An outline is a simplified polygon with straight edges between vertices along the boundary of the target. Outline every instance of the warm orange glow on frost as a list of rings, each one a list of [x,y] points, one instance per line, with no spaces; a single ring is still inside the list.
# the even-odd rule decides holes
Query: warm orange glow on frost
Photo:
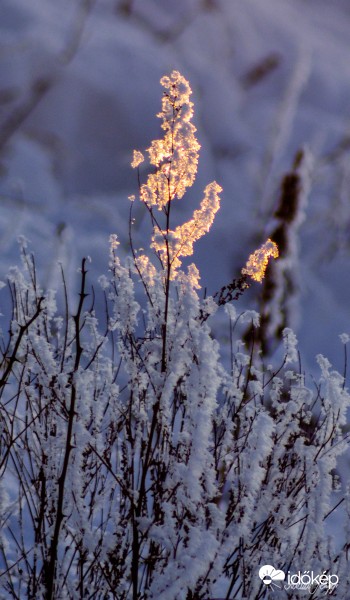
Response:
[[[173,271],[171,278],[175,277],[176,271],[181,265],[181,261],[180,257],[193,255],[193,243],[201,238],[210,228],[214,220],[215,215],[219,208],[220,204],[219,194],[223,189],[215,182],[206,186],[204,196],[199,209],[194,211],[192,219],[179,226],[175,230],[163,231],[158,231],[155,229],[151,245],[159,254],[162,260],[166,262],[168,254]]]
[[[160,211],[174,198],[182,199],[187,188],[193,185],[197,171],[198,157],[200,146],[195,136],[196,129],[191,121],[193,116],[193,103],[189,100],[192,92],[188,81],[177,71],[173,71],[169,77],[165,76],[161,80],[161,84],[165,89],[162,100],[162,110],[157,116],[162,119],[162,128],[165,132],[164,137],[153,141],[147,151],[152,165],[157,167],[156,172],[149,175],[146,184],[141,185],[141,200],[150,206],[156,206]]]
[[[132,168],[136,168],[144,161],[144,157],[142,153],[140,151],[134,150],[133,153],[133,159],[131,163]]]
[[[195,137],[196,129],[192,122],[193,114],[193,104],[190,99],[192,92],[188,81],[176,70],[169,75],[162,78],[161,83],[164,89],[162,101],[162,110],[157,116],[162,119],[162,128],[165,133],[162,139],[153,140],[148,150],[150,164],[155,166],[156,170],[148,175],[146,183],[140,186],[140,198],[151,211],[155,207],[169,216],[169,203],[184,196],[186,191],[193,183],[196,177],[200,145]],[[151,248],[155,250],[164,267],[169,266],[168,278],[173,279],[178,277],[183,257],[193,255],[193,244],[209,230],[220,205],[220,193],[222,189],[215,181],[206,186],[200,208],[195,210],[191,219],[171,230],[167,221],[167,229],[162,230],[155,218],[151,244]],[[135,259],[137,268],[144,280],[153,281],[155,275],[146,256],[142,255]],[[190,265],[187,278],[198,289],[199,272],[194,265]],[[132,167],[137,168],[144,160],[143,154],[135,150],[133,156]]]
[[[245,267],[241,270],[243,275],[248,275],[256,281],[261,282],[264,278],[266,269],[270,258],[277,258],[279,254],[278,248],[276,243],[269,238],[263,245],[252,254],[250,255]]]

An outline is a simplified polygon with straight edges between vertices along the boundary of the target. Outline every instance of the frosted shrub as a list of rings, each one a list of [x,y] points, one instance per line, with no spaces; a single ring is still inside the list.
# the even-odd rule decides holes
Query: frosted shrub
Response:
[[[327,518],[337,510],[349,513],[349,494],[336,492],[336,457],[345,450],[347,441],[343,431],[349,399],[342,377],[319,355],[320,381],[310,388],[299,368],[296,336],[289,329],[284,330],[285,353],[281,364],[265,367],[252,347],[248,352],[241,341],[232,339],[231,363],[227,369],[221,358],[225,353],[210,333],[210,320],[225,306],[230,330],[234,331],[237,319],[232,302],[249,286],[249,277],[261,282],[269,256],[276,259],[279,249],[270,239],[250,257],[240,276],[212,297],[200,299],[200,275],[194,263],[183,271],[182,259],[193,254],[193,243],[209,230],[219,206],[220,186],[214,181],[205,188],[203,200],[189,221],[174,228],[171,221],[172,202],[181,200],[195,179],[199,147],[192,122],[193,110],[188,82],[176,71],[161,80],[164,90],[161,115],[164,139],[153,141],[147,153],[154,170],[140,186],[140,198],[149,214],[153,228],[148,255],[131,248],[131,256],[123,262],[119,256],[117,236],[110,236],[110,278],[101,278],[107,326],[99,325],[87,278],[86,260],[82,261],[79,298],[75,310],[71,310],[63,276],[63,311],[58,311],[54,293],[40,289],[33,259],[22,240],[22,268],[9,271],[7,288],[12,309],[8,335],[3,333],[0,399],[0,596],[5,598],[56,599],[208,600],[213,597],[267,599],[270,588],[259,578],[259,568],[268,564],[284,571],[332,573],[340,579],[332,597],[344,598],[349,584],[347,553],[349,535],[335,548],[327,530]],[[142,153],[135,150],[132,165],[136,169],[145,160]],[[244,315],[258,329],[260,316],[252,311]],[[300,592],[280,589],[281,598],[296,598]]]

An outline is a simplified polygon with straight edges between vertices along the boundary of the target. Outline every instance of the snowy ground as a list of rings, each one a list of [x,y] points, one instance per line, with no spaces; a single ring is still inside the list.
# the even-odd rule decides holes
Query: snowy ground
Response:
[[[0,242],[3,276],[8,265],[18,261],[16,237],[23,233],[31,240],[45,285],[54,285],[56,260],[62,261],[69,280],[73,280],[81,255],[90,254],[94,276],[106,270],[109,234],[117,232],[126,248],[127,238],[128,195],[137,191],[137,180],[129,165],[133,148],[144,149],[159,134],[160,76],[177,68],[191,81],[199,139],[202,149],[198,180],[192,191],[176,208],[179,222],[189,215],[199,202],[204,185],[215,178],[224,188],[221,210],[209,235],[198,243],[195,259],[202,273],[202,283],[211,293],[238,273],[258,239],[264,239],[276,203],[280,178],[291,165],[296,151],[306,143],[316,156],[313,187],[300,240],[300,272],[301,282],[299,323],[295,324],[306,364],[313,366],[315,353],[322,352],[341,370],[344,353],[337,335],[350,331],[349,314],[349,236],[350,214],[349,191],[350,6],[347,1],[265,0],[179,0],[175,3],[158,0],[62,0],[59,4],[53,0],[2,0],[0,11]],[[135,240],[142,245],[143,219],[141,210],[136,212]]]

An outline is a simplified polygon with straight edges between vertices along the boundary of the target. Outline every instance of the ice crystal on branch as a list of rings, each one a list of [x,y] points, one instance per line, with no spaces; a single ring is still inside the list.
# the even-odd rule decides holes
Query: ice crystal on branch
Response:
[[[131,163],[132,168],[136,168],[144,161],[144,157],[142,153],[140,151],[134,150],[133,153],[133,159]]]
[[[209,231],[220,205],[219,193],[223,190],[215,181],[206,186],[203,199],[199,209],[195,210],[191,219],[173,230],[170,227],[170,203],[176,198],[182,198],[187,188],[193,185],[197,171],[198,157],[200,146],[195,136],[196,129],[191,121],[193,116],[193,104],[190,100],[191,90],[189,83],[178,71],[173,71],[170,76],[166,76],[161,79],[161,84],[165,89],[162,100],[162,110],[157,116],[162,119],[162,128],[165,132],[163,139],[153,140],[148,150],[150,163],[158,168],[148,176],[147,182],[140,187],[140,197],[152,214],[154,227],[151,245],[158,255],[167,274],[167,279],[174,279],[181,264],[180,257],[193,255],[193,243]],[[152,212],[154,208],[165,211],[166,217],[166,226],[162,228]],[[136,167],[144,160],[140,151],[134,151],[131,167]]]
[[[198,157],[200,146],[195,136],[196,129],[191,120],[193,116],[193,104],[189,99],[192,92],[188,82],[178,71],[173,71],[169,77],[162,77],[161,84],[165,89],[162,101],[162,110],[157,116],[162,119],[161,127],[166,131],[163,139],[153,141],[148,149],[151,164],[158,168],[155,174],[150,174],[145,185],[141,185],[141,199],[151,206],[155,205],[160,210],[170,201],[176,197],[182,198],[187,188],[193,185],[197,171]]]
[[[249,275],[253,279],[258,282],[262,282],[270,258],[277,258],[279,255],[278,248],[275,242],[270,239],[268,239],[263,245],[252,254],[250,256],[247,263],[246,262],[246,267],[242,269],[242,275]]]
[[[180,257],[193,255],[193,243],[201,238],[210,228],[214,220],[215,215],[219,208],[220,204],[219,194],[223,189],[215,182],[214,182],[205,187],[205,196],[201,203],[200,208],[194,211],[192,219],[182,225],[178,226],[175,230],[161,231],[155,230],[153,237],[152,246],[159,254],[164,263],[168,254],[172,269],[174,274],[181,265]]]

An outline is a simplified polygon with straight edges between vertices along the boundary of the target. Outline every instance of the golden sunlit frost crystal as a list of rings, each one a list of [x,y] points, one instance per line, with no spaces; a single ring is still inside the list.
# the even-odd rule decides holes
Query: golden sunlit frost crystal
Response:
[[[258,282],[262,282],[270,258],[277,258],[279,255],[278,248],[276,243],[269,238],[263,245],[252,254],[250,255],[245,267],[242,270],[242,274],[250,276],[254,280]]]
[[[193,246],[194,242],[201,238],[210,228],[214,220],[215,215],[219,208],[220,202],[218,194],[223,190],[216,182],[213,182],[205,187],[204,197],[201,203],[200,208],[194,211],[193,216],[189,221],[179,226],[173,231],[168,231],[168,247],[164,242],[165,231],[155,231],[151,245],[159,254],[162,260],[166,258],[166,255],[169,251],[169,256],[172,266],[175,270],[181,266],[180,256],[189,256],[193,254]]]
[[[198,157],[200,146],[195,136],[196,129],[191,120],[193,116],[193,104],[190,100],[191,90],[189,83],[178,71],[173,71],[170,75],[162,78],[160,82],[164,89],[161,112],[157,116],[162,119],[162,128],[165,132],[163,139],[153,140],[148,151],[150,163],[156,167],[156,171],[148,176],[147,182],[140,187],[140,198],[151,211],[155,208],[163,211],[169,217],[170,204],[175,198],[182,199],[187,188],[193,185],[197,173]],[[173,230],[169,228],[163,230],[154,218],[154,229],[152,237],[151,246],[157,253],[164,267],[169,267],[169,278],[174,279],[181,264],[180,257],[192,255],[194,242],[204,235],[210,228],[220,204],[219,193],[223,190],[215,181],[206,186],[200,208],[195,210],[191,219]],[[132,165],[135,169],[143,160],[143,155],[138,151],[134,151]],[[138,266],[143,275],[149,264],[145,257],[141,255]],[[199,274],[197,272],[192,281],[197,288]],[[194,273],[194,269],[189,268],[189,273]],[[167,228],[169,224],[169,218],[167,218]]]
[[[162,139],[152,141],[148,152],[151,164],[157,166],[157,171],[149,176],[146,184],[141,186],[141,199],[150,206],[155,206],[160,210],[170,201],[175,198],[182,198],[187,188],[192,186],[196,176],[198,161],[198,154],[200,146],[195,137],[196,128],[191,122],[193,115],[193,104],[189,99],[192,92],[188,82],[178,71],[173,71],[170,76],[163,77],[160,82],[165,89],[162,100],[162,110],[157,116],[162,119],[162,129],[166,131]]]
[[[133,153],[133,159],[131,163],[132,168],[136,168],[144,161],[144,157],[142,153],[140,151],[134,150]]]

